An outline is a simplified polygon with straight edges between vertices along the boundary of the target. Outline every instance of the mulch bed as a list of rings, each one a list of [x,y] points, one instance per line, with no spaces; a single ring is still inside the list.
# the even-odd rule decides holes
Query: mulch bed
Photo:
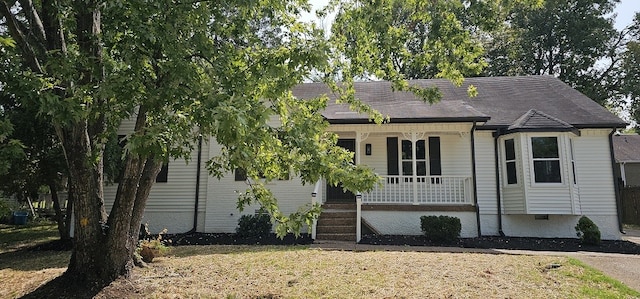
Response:
[[[461,238],[451,242],[435,242],[428,239],[424,236],[390,235],[364,235],[359,244],[384,245],[420,246],[440,246],[466,248],[500,249],[569,252],[587,251],[594,252],[632,254],[640,254],[640,244],[622,240],[604,240],[597,246],[580,244],[579,239],[563,238],[535,238],[513,237],[497,237],[491,236],[475,238]],[[288,235],[283,239],[277,238],[275,234],[259,238],[253,238],[239,237],[235,234],[229,233],[189,233],[187,234],[167,234],[162,237],[170,246],[195,245],[307,245],[312,244],[313,240],[309,234],[302,234],[297,238],[292,235]],[[27,250],[36,251],[46,251],[50,250],[65,251],[72,249],[72,243],[57,240],[32,247]]]
[[[313,240],[309,234],[302,234],[297,238],[293,235],[287,235],[282,239],[278,238],[274,233],[266,237],[239,237],[235,234],[229,233],[189,233],[187,234],[167,234],[162,236],[162,239],[167,241],[168,244],[173,246],[188,245],[305,245],[312,244]]]
[[[493,236],[474,238],[461,238],[451,242],[434,242],[423,236],[383,235],[365,235],[360,242],[361,244],[384,245],[428,246],[442,246],[466,248],[497,249],[544,251],[573,252],[584,251],[610,253],[635,254],[640,254],[640,245],[632,242],[621,240],[602,240],[599,246],[581,244],[579,239],[561,238],[536,238],[514,237],[493,237]]]

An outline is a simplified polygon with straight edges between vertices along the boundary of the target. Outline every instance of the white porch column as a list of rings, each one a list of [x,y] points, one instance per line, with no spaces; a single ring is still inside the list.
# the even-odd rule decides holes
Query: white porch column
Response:
[[[320,203],[318,203],[318,196],[321,191],[321,183],[324,181],[321,179],[317,181],[315,185],[314,190],[311,194],[311,202],[313,207],[317,204],[322,204],[322,195],[320,195]],[[317,229],[317,219],[314,219],[311,228],[311,235],[312,239],[316,239]]]
[[[362,197],[361,193],[357,193],[356,198],[356,222],[357,220],[356,227],[356,242],[360,242],[362,233],[361,232],[361,215]]]
[[[412,171],[413,193],[413,204],[416,205],[418,204],[418,199],[417,201],[418,196],[417,177],[417,160],[416,162],[417,154],[416,156],[417,152],[416,146],[417,142],[417,137],[415,132],[412,132],[411,136],[412,148]]]

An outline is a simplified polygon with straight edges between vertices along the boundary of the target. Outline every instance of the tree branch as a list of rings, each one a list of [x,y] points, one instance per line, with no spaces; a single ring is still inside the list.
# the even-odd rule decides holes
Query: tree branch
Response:
[[[59,49],[61,51],[62,55],[66,55],[67,50],[63,28],[62,22],[58,16],[56,5],[54,1],[48,0],[42,0],[42,19],[44,26],[45,31],[45,35],[47,39],[47,50],[55,50]]]
[[[43,24],[39,15],[33,4],[32,0],[19,0],[19,2],[27,16],[28,20],[30,20],[30,27],[34,29],[35,35],[40,43],[44,44],[47,38],[46,35]]]
[[[43,73],[43,71],[37,56],[31,44],[27,40],[23,32],[19,28],[19,24],[14,14],[11,13],[10,8],[6,2],[7,1],[2,0],[0,3],[0,14],[6,18],[9,31],[12,37],[17,43],[22,50],[25,59],[30,69],[35,72],[41,74]]]

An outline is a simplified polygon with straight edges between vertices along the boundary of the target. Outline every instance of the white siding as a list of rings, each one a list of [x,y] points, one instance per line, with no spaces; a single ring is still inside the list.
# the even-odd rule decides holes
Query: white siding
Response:
[[[475,136],[475,146],[477,197],[478,206],[480,214],[481,231],[482,235],[498,235],[499,231],[498,224],[498,216],[496,182],[496,169],[495,160],[493,131],[486,131],[476,131]]]
[[[461,223],[461,237],[466,238],[477,237],[477,220],[474,212],[432,212],[410,211],[362,211],[362,217],[377,230],[382,234],[399,235],[422,235],[420,217],[425,215],[428,216],[432,215],[437,216],[442,215],[456,217],[460,219]]]
[[[617,215],[616,206],[612,164],[611,160],[608,135],[611,130],[583,130],[580,137],[574,139],[574,148],[576,163],[576,168],[580,197],[580,203],[582,210],[582,214],[589,215],[609,215],[613,216]]]
[[[244,181],[235,181],[233,173],[229,173],[219,180],[217,178],[209,177],[207,184],[208,193],[206,197],[206,211],[204,232],[223,232],[230,233],[235,232],[239,218],[243,214],[252,214],[260,207],[256,205],[249,206],[241,213],[236,208],[238,192],[245,192],[248,186]],[[290,180],[274,181],[267,185],[277,198],[281,210],[285,215],[295,212],[299,207],[307,204],[311,204],[311,196],[314,186],[313,184],[303,186],[299,178],[294,178]],[[221,146],[212,140],[210,143],[209,151],[215,155],[220,153]]]
[[[576,234],[575,227],[580,217],[577,215],[549,215],[549,220],[536,220],[533,215],[503,215],[503,230],[506,236],[521,237],[561,238],[576,238]],[[599,227],[601,233],[601,238],[608,240],[616,240],[620,239],[620,234],[617,227],[617,221],[615,217],[593,215],[588,217]]]
[[[449,135],[439,135],[431,134],[427,136],[440,136],[441,146],[442,175],[463,176],[472,176],[471,153],[471,147],[470,136],[469,134]]]
[[[360,160],[361,164],[367,165],[373,169],[375,173],[382,175],[387,175],[387,135],[381,134],[370,134],[368,138],[363,141],[360,147]],[[371,144],[372,149],[371,152],[372,154],[368,156],[365,153],[366,144]]]
[[[515,187],[502,187],[502,200],[503,210],[505,214],[526,214],[526,204],[523,191],[521,188]]]

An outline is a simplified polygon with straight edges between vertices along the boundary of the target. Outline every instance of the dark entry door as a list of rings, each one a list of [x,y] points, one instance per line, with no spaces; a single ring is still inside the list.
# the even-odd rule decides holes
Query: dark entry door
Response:
[[[335,186],[327,184],[326,192],[327,192],[326,200],[330,203],[355,203],[355,194],[349,191],[343,191],[342,185]],[[350,151],[355,153],[355,139],[340,139],[337,141],[337,145]],[[353,163],[355,163],[355,154],[354,159]]]

